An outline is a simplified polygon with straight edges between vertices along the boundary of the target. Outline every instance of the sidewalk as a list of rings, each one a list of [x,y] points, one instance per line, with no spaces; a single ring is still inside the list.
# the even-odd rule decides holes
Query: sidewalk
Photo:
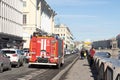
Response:
[[[82,60],[78,59],[76,62],[68,72],[66,75],[64,80],[95,80],[92,73],[88,63],[87,59]]]

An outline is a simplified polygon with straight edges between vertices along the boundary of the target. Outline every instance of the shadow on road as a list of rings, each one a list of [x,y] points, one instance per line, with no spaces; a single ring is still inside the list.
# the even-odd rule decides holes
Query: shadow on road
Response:
[[[98,73],[95,67],[93,66],[90,67],[92,74],[92,78],[93,76],[94,80],[97,80],[97,77]]]
[[[93,74],[90,76],[94,78],[94,80],[97,80],[97,74],[98,74],[95,67],[93,66],[90,67],[91,72],[90,70],[91,73]],[[91,66],[89,64],[83,64],[83,66]]]

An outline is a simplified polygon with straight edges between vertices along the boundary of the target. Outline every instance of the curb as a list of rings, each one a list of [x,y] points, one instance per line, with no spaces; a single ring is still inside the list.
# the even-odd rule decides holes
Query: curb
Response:
[[[78,59],[80,57],[76,57],[78,58],[75,58],[73,62],[70,64],[64,69],[59,72],[52,80],[59,80],[65,72],[67,72],[71,67]]]

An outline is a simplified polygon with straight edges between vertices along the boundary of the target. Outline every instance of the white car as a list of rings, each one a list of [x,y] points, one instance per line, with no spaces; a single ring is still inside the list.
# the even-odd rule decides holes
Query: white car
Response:
[[[2,52],[8,56],[10,56],[10,58],[11,64],[17,66],[15,67],[19,67],[23,65],[24,61],[24,55],[21,50],[12,48],[4,48],[6,49],[1,49]]]

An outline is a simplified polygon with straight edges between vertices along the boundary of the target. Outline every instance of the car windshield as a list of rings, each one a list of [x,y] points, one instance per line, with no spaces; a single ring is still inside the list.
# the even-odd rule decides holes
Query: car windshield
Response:
[[[11,54],[15,54],[15,51],[6,50],[1,52],[4,52],[2,53]]]

